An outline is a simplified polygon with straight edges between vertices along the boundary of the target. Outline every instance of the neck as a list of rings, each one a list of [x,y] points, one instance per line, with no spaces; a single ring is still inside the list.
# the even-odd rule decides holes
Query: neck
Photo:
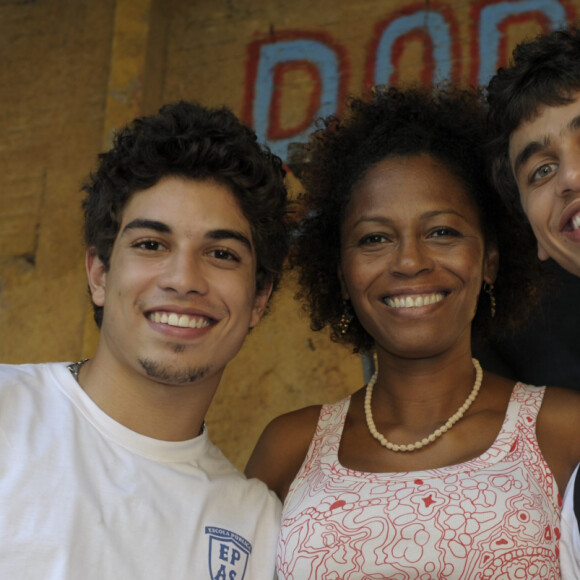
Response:
[[[475,373],[470,351],[460,354],[422,359],[402,359],[378,352],[378,365],[379,371],[374,390],[373,398],[377,406],[390,409],[395,422],[401,424],[417,424],[435,422],[445,419],[461,405],[473,387]]]
[[[376,370],[373,376],[368,383],[366,389],[364,405],[366,422],[371,435],[385,447],[396,452],[400,451],[409,452],[415,451],[424,448],[432,443],[449,430],[461,419],[470,407],[477,396],[481,385],[483,374],[479,362],[475,359],[472,360],[476,373],[476,377],[471,391],[468,397],[457,411],[452,415],[441,425],[431,433],[412,443],[394,443],[390,441],[381,433],[377,429],[373,419],[371,405],[373,388],[378,376],[378,370]]]
[[[97,355],[80,368],[78,379],[79,384],[91,399],[109,416],[126,427],[140,434],[156,439],[170,441],[179,441],[193,438],[200,434],[205,416],[218,386],[221,374],[187,384],[172,385],[159,382],[120,366],[102,364]]]

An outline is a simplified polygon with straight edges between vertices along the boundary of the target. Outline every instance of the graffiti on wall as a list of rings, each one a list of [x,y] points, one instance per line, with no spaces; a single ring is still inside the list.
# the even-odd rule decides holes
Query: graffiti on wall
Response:
[[[347,93],[361,92],[376,84],[396,85],[399,81],[405,47],[412,42],[422,45],[419,80],[427,85],[447,79],[457,81],[466,77],[471,84],[485,84],[497,68],[508,61],[507,29],[514,24],[530,21],[545,32],[575,21],[575,10],[564,0],[508,0],[492,2],[485,0],[471,4],[469,18],[470,26],[468,42],[462,41],[454,12],[448,5],[431,2],[427,11],[425,4],[408,6],[376,23],[373,34],[367,45],[363,87],[351,86],[351,65],[347,49],[327,32],[298,30],[276,32],[250,43],[247,50],[246,81],[243,116],[245,121],[255,129],[261,142],[267,143],[273,151],[284,159],[289,143],[305,141],[318,117],[339,113]],[[308,79],[308,94],[301,101],[300,119],[289,125],[282,122],[285,76],[297,73]]]

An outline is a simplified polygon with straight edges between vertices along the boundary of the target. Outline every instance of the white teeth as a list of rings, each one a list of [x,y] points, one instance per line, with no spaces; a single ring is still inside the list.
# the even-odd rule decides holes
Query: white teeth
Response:
[[[572,220],[572,224],[573,230],[578,230],[580,227],[580,214],[576,214]]]
[[[435,293],[435,294],[412,297],[413,296],[399,297],[395,297],[393,298],[389,297],[384,300],[387,305],[394,308],[402,308],[419,307],[436,303],[444,299],[444,293]]]
[[[185,328],[202,328],[210,325],[210,322],[204,317],[191,317],[184,314],[180,315],[173,313],[168,314],[164,312],[154,312],[149,315],[150,320],[157,323],[167,324],[170,326]]]

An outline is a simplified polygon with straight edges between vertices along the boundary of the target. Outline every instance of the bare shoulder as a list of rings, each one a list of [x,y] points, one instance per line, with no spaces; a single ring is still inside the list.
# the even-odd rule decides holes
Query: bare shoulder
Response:
[[[250,458],[245,471],[247,477],[255,477],[265,482],[283,500],[305,457],[314,434],[322,406],[310,406],[280,416],[271,421],[263,431]]]
[[[578,431],[580,424],[580,393],[573,390],[559,387],[547,387],[537,421],[537,437],[543,454],[555,475],[561,490],[563,490],[573,469],[580,461],[580,437],[578,437]]]
[[[580,420],[580,391],[554,386],[555,387],[547,387],[540,412],[539,420],[546,424],[549,428],[560,434],[565,434],[566,432],[577,433]]]

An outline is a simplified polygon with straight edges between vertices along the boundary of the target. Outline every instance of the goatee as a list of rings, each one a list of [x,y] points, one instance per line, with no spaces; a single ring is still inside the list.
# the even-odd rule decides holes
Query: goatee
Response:
[[[209,370],[209,367],[199,367],[177,368],[171,366],[167,366],[149,359],[140,359],[139,361],[142,367],[150,378],[166,383],[182,385],[195,382],[203,378]]]

